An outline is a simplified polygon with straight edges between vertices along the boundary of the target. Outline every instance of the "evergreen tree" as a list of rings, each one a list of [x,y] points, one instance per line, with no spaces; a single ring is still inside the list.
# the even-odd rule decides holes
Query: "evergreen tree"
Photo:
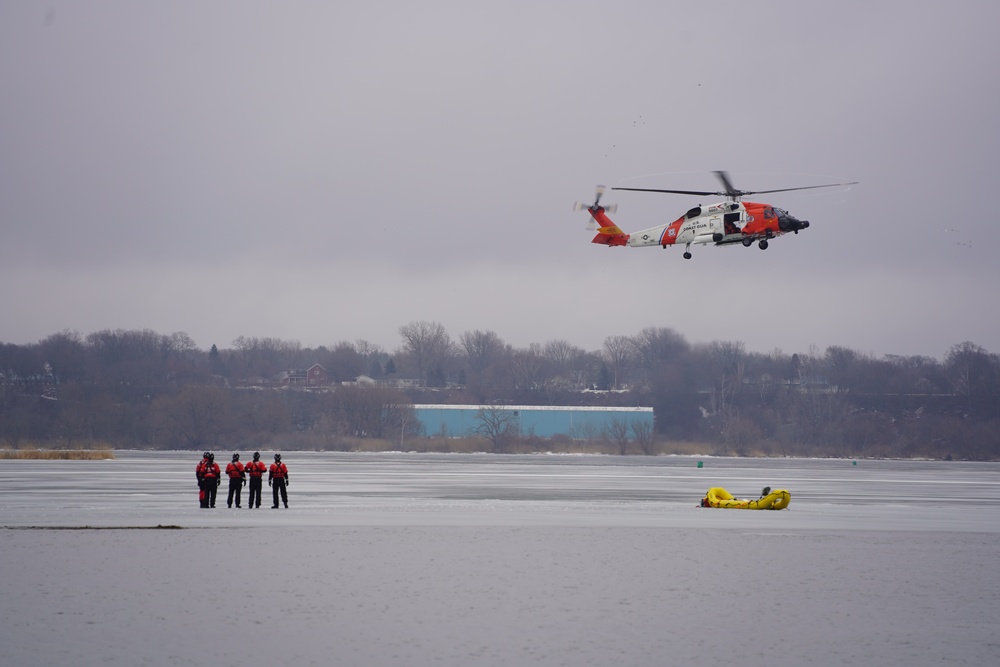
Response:
[[[611,372],[606,364],[602,364],[598,377],[597,390],[606,391],[611,388],[612,381]]]
[[[221,358],[221,355],[216,345],[212,344],[208,355],[209,359],[209,368],[214,375],[226,375],[226,368],[224,363]]]

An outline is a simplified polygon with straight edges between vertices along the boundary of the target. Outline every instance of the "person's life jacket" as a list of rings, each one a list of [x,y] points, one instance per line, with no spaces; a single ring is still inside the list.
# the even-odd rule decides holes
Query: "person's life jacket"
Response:
[[[232,462],[227,465],[226,474],[232,479],[240,478],[244,477],[243,467],[240,463],[236,462]]]
[[[246,464],[245,471],[253,478],[262,478],[263,473],[267,471],[267,466],[264,462],[258,461],[251,461]]]
[[[203,477],[208,460],[204,458],[196,465],[196,477],[199,481]]]
[[[270,466],[270,476],[279,479],[283,479],[287,477],[287,468],[283,462],[281,463],[275,463]]]
[[[221,475],[221,471],[217,463],[212,462],[208,462],[205,466],[203,470],[203,478],[217,478]]]

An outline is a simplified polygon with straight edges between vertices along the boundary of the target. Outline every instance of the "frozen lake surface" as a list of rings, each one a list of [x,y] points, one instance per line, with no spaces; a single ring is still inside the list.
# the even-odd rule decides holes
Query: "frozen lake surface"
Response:
[[[224,481],[215,510],[198,509],[193,452],[118,452],[110,462],[0,461],[0,564],[0,645],[10,665],[235,665],[280,663],[300,665],[611,665],[722,664],[1000,665],[1000,636],[995,630],[1000,603],[1000,464],[940,462],[655,457],[283,453],[290,472],[289,509],[271,510],[267,485],[261,509],[226,509]],[[697,503],[710,486],[722,486],[737,496],[756,497],[764,485],[791,491],[791,507],[779,512],[702,509]],[[217,452],[223,468],[230,455]]]

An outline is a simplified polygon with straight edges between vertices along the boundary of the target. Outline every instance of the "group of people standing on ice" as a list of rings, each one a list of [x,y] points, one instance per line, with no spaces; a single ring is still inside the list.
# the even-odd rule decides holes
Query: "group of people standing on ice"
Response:
[[[234,453],[231,461],[227,466],[224,473],[229,477],[228,507],[232,508],[234,500],[237,508],[241,508],[241,490],[249,478],[250,492],[248,508],[260,508],[263,473],[268,472],[268,485],[272,488],[273,502],[272,508],[279,508],[279,495],[284,507],[288,509],[287,490],[289,483],[287,466],[281,461],[281,454],[274,454],[274,462],[269,467],[260,460],[260,452],[254,452],[252,461],[244,465],[239,462],[239,453]],[[198,481],[200,508],[215,508],[217,489],[221,483],[222,473],[220,466],[214,462],[214,452],[205,452],[201,461],[196,468],[196,476]]]

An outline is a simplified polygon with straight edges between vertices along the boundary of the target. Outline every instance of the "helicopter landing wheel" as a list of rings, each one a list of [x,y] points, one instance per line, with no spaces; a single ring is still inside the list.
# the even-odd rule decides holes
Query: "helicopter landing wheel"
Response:
[[[749,237],[748,238],[744,238],[742,241],[743,246],[746,247],[750,247],[753,243],[753,239]]]
[[[687,260],[691,259],[692,256],[690,252],[684,252],[683,257],[683,258]]]
[[[768,247],[768,241],[766,240],[761,240],[758,245],[761,250],[766,250]]]

